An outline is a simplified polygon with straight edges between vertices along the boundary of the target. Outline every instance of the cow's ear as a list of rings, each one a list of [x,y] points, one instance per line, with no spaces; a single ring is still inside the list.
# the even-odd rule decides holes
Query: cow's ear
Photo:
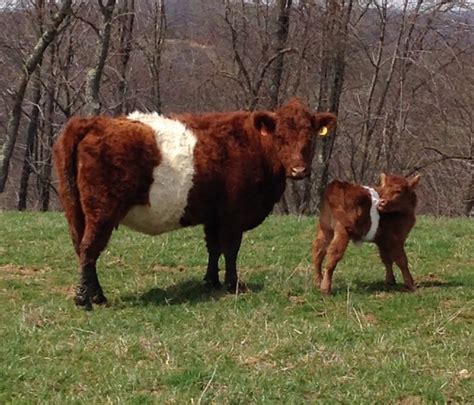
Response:
[[[385,173],[381,173],[380,178],[380,183],[381,187],[384,187],[386,183],[386,177],[387,177]]]
[[[263,111],[253,113],[253,119],[255,128],[259,131],[262,136],[267,136],[274,133],[276,127],[276,123],[277,117],[275,113]]]
[[[407,180],[410,187],[411,188],[413,189],[417,187],[420,181],[421,177],[421,175],[417,175],[407,179]]]
[[[313,115],[313,125],[317,133],[322,136],[326,136],[328,134],[329,130],[336,126],[337,119],[334,114],[326,112],[318,113]]]

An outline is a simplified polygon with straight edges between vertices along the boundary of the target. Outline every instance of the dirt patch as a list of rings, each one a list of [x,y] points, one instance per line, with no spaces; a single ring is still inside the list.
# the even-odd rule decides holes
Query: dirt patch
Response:
[[[378,324],[379,323],[377,318],[374,314],[370,313],[366,314],[363,314],[361,318],[362,318],[365,323],[369,326],[374,326]]]
[[[3,279],[28,278],[26,277],[37,277],[46,273],[49,269],[42,268],[40,269],[14,265],[8,264],[9,265],[0,266],[0,278]]]
[[[434,273],[429,273],[429,274],[416,277],[415,283],[418,289],[419,288],[427,288],[440,287],[444,287],[448,285],[448,282],[438,275]]]
[[[424,403],[423,398],[424,397],[418,396],[408,396],[403,398],[398,401],[398,404],[403,405],[420,405]]]

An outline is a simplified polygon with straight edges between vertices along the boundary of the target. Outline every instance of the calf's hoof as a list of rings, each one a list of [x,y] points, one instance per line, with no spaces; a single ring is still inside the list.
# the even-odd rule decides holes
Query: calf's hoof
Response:
[[[322,279],[320,277],[316,277],[315,280],[315,284],[316,288],[320,288],[321,286]]]
[[[385,285],[388,286],[394,286],[396,285],[396,281],[395,278],[386,278],[385,281]]]
[[[331,294],[332,284],[331,282],[326,279],[325,281],[324,277],[321,283],[320,290],[320,291],[322,295],[326,295],[327,296]]]
[[[327,288],[321,288],[320,291],[323,296],[330,296],[331,294],[331,289]]]
[[[416,289],[415,285],[404,285],[403,290],[405,292],[415,292],[416,290]]]

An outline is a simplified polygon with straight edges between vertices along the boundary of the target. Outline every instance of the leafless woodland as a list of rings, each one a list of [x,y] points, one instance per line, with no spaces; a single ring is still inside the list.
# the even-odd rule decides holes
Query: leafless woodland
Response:
[[[339,118],[337,130],[331,137],[315,139],[312,175],[308,180],[290,184],[276,211],[304,214],[316,212],[320,193],[331,179],[336,178],[373,185],[382,171],[407,175],[421,172],[420,211],[437,215],[474,215],[474,6],[472,1],[422,0],[110,0],[85,1],[21,0],[0,2],[0,137],[0,207],[45,210],[57,208],[54,173],[51,168],[51,146],[67,117],[78,114],[118,115],[137,110],[168,112],[192,112],[246,109],[271,109],[293,96],[299,96],[316,110],[335,112]]]

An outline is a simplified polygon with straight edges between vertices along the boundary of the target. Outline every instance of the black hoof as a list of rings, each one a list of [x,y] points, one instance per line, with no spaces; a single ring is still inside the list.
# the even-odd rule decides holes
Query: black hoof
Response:
[[[90,297],[78,293],[74,299],[76,306],[81,307],[83,307],[86,311],[90,311],[93,309],[91,299],[90,301]]]
[[[218,278],[212,278],[207,276],[204,278],[205,286],[212,289],[220,289],[222,286]]]
[[[92,302],[95,304],[99,305],[103,305],[107,306],[108,305],[108,301],[106,297],[104,296],[102,292],[98,292],[100,293],[96,293],[92,298]]]
[[[245,293],[248,291],[246,284],[240,282],[238,283],[232,283],[227,285],[227,289],[228,293],[234,294]]]
[[[76,306],[84,307],[85,310],[89,311],[93,309],[92,304],[103,305],[107,305],[107,300],[100,288],[91,294],[89,290],[82,285],[77,287],[75,299],[74,299]]]

